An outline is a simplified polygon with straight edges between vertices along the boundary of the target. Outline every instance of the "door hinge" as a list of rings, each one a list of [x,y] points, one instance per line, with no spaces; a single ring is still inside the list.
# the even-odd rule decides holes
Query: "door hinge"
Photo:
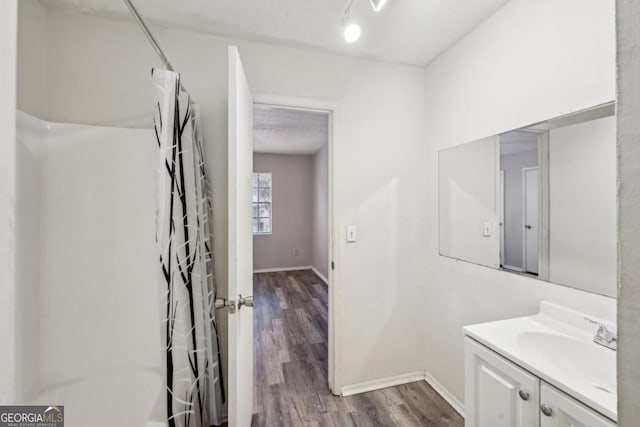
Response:
[[[335,265],[333,261],[331,261],[331,269],[334,270],[335,269]]]

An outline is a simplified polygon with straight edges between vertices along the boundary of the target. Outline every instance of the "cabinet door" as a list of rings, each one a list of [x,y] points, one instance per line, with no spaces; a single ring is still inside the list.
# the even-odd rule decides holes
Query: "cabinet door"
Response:
[[[588,407],[550,385],[543,382],[541,384],[541,427],[615,427],[617,424]]]
[[[470,338],[465,338],[465,427],[539,427],[539,379]]]

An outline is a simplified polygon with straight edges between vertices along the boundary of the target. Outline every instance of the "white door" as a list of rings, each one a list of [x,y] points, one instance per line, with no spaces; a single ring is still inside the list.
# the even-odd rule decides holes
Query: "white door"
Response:
[[[616,423],[606,418],[590,408],[551,386],[543,382],[541,385],[541,427],[615,427]]]
[[[228,260],[228,299],[235,302],[235,307],[229,307],[228,333],[229,351],[229,382],[228,405],[229,425],[235,427],[246,427],[251,425],[253,409],[253,311],[248,305],[240,305],[240,297],[253,296],[252,178],[253,164],[253,100],[237,48],[231,45],[228,50],[228,186]]]
[[[538,258],[539,218],[539,194],[538,167],[531,168],[523,168],[522,176],[523,182],[523,223],[524,227],[523,236],[523,243],[524,271],[529,273],[538,274],[539,266]]]
[[[538,378],[486,348],[470,338],[465,338],[465,427],[538,427],[539,419],[539,382]]]

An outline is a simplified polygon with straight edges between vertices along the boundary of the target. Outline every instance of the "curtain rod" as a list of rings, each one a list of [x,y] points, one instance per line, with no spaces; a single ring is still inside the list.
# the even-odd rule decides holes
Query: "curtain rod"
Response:
[[[132,2],[132,0],[123,0],[126,5],[138,24],[152,46],[162,62],[166,69],[170,71],[175,71],[175,70],[168,58],[163,51],[157,42],[155,38],[144,21]],[[180,86],[183,91],[187,92],[187,91],[180,81]]]

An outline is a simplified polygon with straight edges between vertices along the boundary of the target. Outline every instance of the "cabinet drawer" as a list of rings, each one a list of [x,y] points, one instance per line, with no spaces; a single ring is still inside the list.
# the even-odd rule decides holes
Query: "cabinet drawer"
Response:
[[[617,424],[599,413],[545,382],[541,382],[540,388],[541,414],[540,418],[541,422],[541,427],[615,427]]]

